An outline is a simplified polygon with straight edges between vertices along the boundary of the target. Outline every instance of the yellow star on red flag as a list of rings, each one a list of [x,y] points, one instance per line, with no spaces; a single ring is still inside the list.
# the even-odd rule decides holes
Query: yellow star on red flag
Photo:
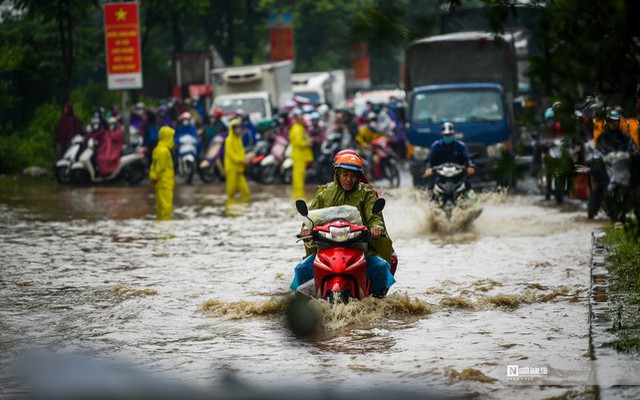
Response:
[[[121,8],[115,13],[116,15],[117,21],[122,21],[126,20],[126,18],[127,12]]]

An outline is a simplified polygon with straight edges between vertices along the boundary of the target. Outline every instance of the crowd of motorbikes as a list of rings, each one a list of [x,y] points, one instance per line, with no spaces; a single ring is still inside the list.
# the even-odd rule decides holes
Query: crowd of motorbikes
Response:
[[[593,130],[594,120],[604,125],[606,113],[598,103],[587,102],[582,108],[576,109],[573,115],[577,132],[573,135],[558,135],[559,123],[553,121],[554,113],[562,104],[556,103],[545,111],[545,120],[549,122],[542,130],[548,135],[541,135],[537,138],[536,151],[537,161],[534,157],[534,171],[538,186],[547,200],[554,199],[556,203],[562,204],[567,197],[573,197],[587,201],[587,217],[593,220],[601,207],[612,221],[624,222],[627,214],[632,210],[636,211],[637,196],[632,177],[636,155],[626,151],[613,151],[603,154],[597,150]],[[628,120],[622,118],[620,122],[626,124]],[[598,117],[594,111],[601,111]]]
[[[96,162],[96,151],[97,143],[95,139],[86,140],[84,136],[76,135],[64,154],[55,164],[55,173],[58,181],[65,184],[74,183],[102,182],[123,179],[132,184],[137,184],[145,178],[148,167],[148,153],[152,150],[147,147],[142,133],[130,126],[130,145],[123,147],[119,169],[112,174],[100,175]],[[237,115],[243,122],[242,126],[247,158],[246,178],[261,184],[290,184],[292,179],[293,163],[291,156],[288,127],[281,119],[264,120],[253,126],[247,115]],[[224,161],[224,148],[227,131],[217,132],[210,140],[205,139],[207,127],[199,127],[196,135],[184,134],[176,138],[174,154],[174,163],[177,182],[192,184],[196,175],[205,183],[219,183],[225,180]],[[319,138],[313,136],[315,159],[307,167],[306,180],[310,183],[326,183],[333,179],[333,158],[340,150],[353,147],[355,143],[351,133],[336,123],[323,123],[324,134]],[[394,137],[382,136],[372,142],[367,149],[360,150],[371,153],[364,159],[371,178],[376,181],[387,180],[389,187],[399,187],[400,175],[393,146]]]

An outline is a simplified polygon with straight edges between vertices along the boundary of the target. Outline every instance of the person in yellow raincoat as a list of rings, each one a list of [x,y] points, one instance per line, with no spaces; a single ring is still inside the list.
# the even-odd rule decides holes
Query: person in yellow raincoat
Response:
[[[293,166],[292,181],[293,197],[296,198],[304,197],[305,193],[304,187],[305,183],[307,162],[308,163],[314,160],[310,139],[306,131],[304,118],[301,110],[294,108],[293,113],[296,121],[290,129],[289,134],[290,145],[292,146],[292,154]]]
[[[153,151],[152,156],[152,162],[149,173],[149,178],[151,185],[155,188],[157,220],[168,220],[172,219],[173,209],[173,194],[175,183],[172,150],[174,146],[174,140],[175,130],[167,126],[163,126],[159,132],[157,145]]]
[[[230,123],[228,136],[225,140],[224,164],[226,179],[226,189],[228,201],[233,201],[238,191],[240,192],[240,201],[248,201],[250,197],[250,191],[244,174],[246,162],[246,155],[242,140],[242,131],[239,119],[233,119]]]

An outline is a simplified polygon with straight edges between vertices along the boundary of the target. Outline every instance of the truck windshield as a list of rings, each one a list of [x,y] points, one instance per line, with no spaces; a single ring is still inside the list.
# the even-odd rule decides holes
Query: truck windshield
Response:
[[[219,102],[220,103],[216,102],[216,106],[220,108],[224,114],[232,114],[236,112],[236,110],[241,109],[246,113],[250,114],[259,113],[263,118],[266,114],[266,111],[264,99],[260,98],[248,98],[246,99],[224,99]]]
[[[458,90],[454,89],[415,94],[411,112],[413,124],[441,123],[448,122],[458,123],[479,122],[496,122],[504,119],[504,112],[500,92],[493,90],[464,89]]]

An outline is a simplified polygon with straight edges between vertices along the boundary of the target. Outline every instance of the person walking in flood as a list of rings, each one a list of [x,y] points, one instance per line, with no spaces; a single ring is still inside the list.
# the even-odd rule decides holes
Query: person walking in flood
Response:
[[[149,173],[150,184],[155,188],[157,220],[171,220],[173,212],[173,193],[175,184],[173,159],[172,150],[174,147],[174,140],[175,130],[166,126],[160,128],[158,136],[158,142],[152,154],[152,162]]]
[[[311,146],[311,142],[305,127],[305,121],[301,109],[294,109],[292,113],[296,121],[291,128],[289,134],[289,138],[292,149],[292,155],[293,165],[292,180],[293,198],[300,198],[305,196],[305,189],[306,169],[307,163],[312,162],[314,158]]]
[[[246,156],[242,138],[242,130],[239,119],[234,119],[230,121],[229,132],[225,141],[224,164],[226,179],[226,186],[227,198],[229,202],[235,201],[236,192],[240,192],[240,201],[248,201],[250,197],[250,191],[244,174],[246,163]]]

